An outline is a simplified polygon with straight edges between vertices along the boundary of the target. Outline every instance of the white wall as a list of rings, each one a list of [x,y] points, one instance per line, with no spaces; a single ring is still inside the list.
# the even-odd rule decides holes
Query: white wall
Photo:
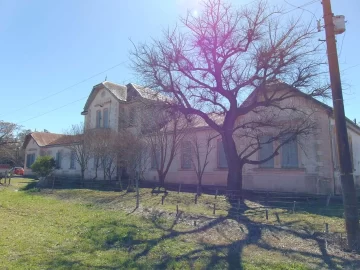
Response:
[[[64,146],[55,146],[39,147],[35,141],[31,139],[28,144],[26,148],[25,155],[25,159],[27,156],[27,154],[35,153],[35,160],[42,155],[47,155],[52,156],[56,160],[56,154],[59,150],[62,156],[61,161],[61,169],[56,169],[54,173],[57,175],[72,176],[77,177],[81,175],[80,165],[78,163],[75,158],[75,168],[70,170],[70,166],[71,150]],[[25,162],[24,174],[27,176],[34,174],[31,169],[26,167],[26,159]]]
[[[96,112],[100,109],[103,118],[103,112],[106,107],[109,112],[109,127],[114,130],[118,131],[118,111],[119,107],[118,105],[118,101],[108,90],[104,88],[104,89],[98,91],[95,97],[88,107],[88,112],[85,116],[85,120],[86,128],[89,129],[96,128]],[[102,119],[101,123],[101,127],[103,127],[103,119]]]
[[[26,166],[27,162],[27,155],[30,154],[35,154],[35,159],[40,156],[40,148],[33,138],[31,138],[25,150],[25,154],[24,171],[24,175],[26,176],[33,175],[31,168],[27,168]]]

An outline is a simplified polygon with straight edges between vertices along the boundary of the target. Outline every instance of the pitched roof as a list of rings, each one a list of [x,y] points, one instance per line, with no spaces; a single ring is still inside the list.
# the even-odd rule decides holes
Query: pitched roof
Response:
[[[169,99],[170,98],[168,98],[162,94],[147,87],[144,87],[133,83],[129,83],[127,86],[128,88],[131,87],[136,90],[141,97],[145,99],[154,100],[165,101]]]
[[[140,97],[145,99],[157,101],[157,100],[162,101],[168,99],[163,95],[149,88],[141,86],[136,84],[130,83],[126,85],[120,85],[109,81],[105,81],[101,83],[94,86],[85,104],[82,114],[86,114],[87,111],[91,103],[94,99],[98,92],[103,89],[107,89],[117,100],[122,101],[130,101],[134,97]]]
[[[80,142],[81,138],[81,135],[68,135],[51,133],[43,132],[33,132],[25,136],[26,137],[23,146],[23,148],[27,148],[26,147],[32,137],[38,145],[38,146],[42,147],[56,145],[66,145]]]
[[[105,81],[101,83],[94,86],[86,102],[82,113],[80,114],[86,114],[87,111],[91,103],[94,99],[98,92],[103,89],[107,89],[117,100],[122,101],[126,101],[127,99],[127,87],[122,85],[117,84],[107,81]]]
[[[127,99],[127,87],[122,85],[116,84],[108,81],[104,81],[102,84],[105,88],[109,90],[118,100],[126,101]]]

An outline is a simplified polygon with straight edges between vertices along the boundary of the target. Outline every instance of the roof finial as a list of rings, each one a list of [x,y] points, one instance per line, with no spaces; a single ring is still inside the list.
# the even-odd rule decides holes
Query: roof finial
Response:
[[[104,81],[107,81],[107,74],[106,76]]]

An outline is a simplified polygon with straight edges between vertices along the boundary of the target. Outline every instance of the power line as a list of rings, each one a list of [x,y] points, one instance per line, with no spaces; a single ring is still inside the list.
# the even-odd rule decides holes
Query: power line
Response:
[[[295,7],[295,9],[299,9],[298,8],[308,12],[312,14],[314,16],[312,17],[316,19],[316,15],[311,11],[302,7],[303,6],[298,7],[293,4],[288,2],[289,1],[284,0],[285,2],[291,6]]]
[[[351,66],[340,71],[343,72],[350,69],[355,67],[360,66],[360,64],[356,64],[356,65]]]
[[[286,11],[278,16],[274,18],[277,18],[284,15],[294,11],[298,9],[303,9],[304,11],[304,7],[305,7],[314,3],[319,2],[319,0],[314,0],[310,1],[300,6],[298,6],[293,9]]]
[[[70,89],[87,81],[102,74],[115,68],[127,62],[127,60],[124,61],[113,66],[105,70],[95,74],[72,85],[65,88],[59,91],[49,95],[36,101],[10,112],[9,113],[4,115],[5,114],[0,115],[1,116],[5,116],[24,109],[25,108],[27,108],[39,102],[47,99],[54,96],[59,94]]]
[[[84,99],[88,97],[88,96],[88,95],[81,98],[66,104],[62,106],[58,107],[54,109],[38,115],[23,121],[16,123],[17,124],[21,124],[25,122],[29,121],[42,116],[52,112],[60,109],[75,103]]]

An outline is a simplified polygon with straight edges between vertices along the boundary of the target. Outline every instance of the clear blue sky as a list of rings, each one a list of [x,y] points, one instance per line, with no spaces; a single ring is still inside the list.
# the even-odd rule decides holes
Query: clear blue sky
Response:
[[[138,81],[129,67],[128,57],[131,46],[130,38],[136,43],[161,35],[162,29],[175,24],[178,17],[189,9],[196,10],[198,6],[197,0],[103,0],[64,0],[60,1],[0,0],[0,73],[1,91],[0,120],[19,123],[25,128],[41,130],[45,129],[58,134],[73,124],[81,122],[83,118],[80,114],[92,86],[103,81],[106,75],[109,81],[124,84]],[[347,22],[347,33],[337,36],[341,70],[347,69],[342,74],[346,113],[349,118],[360,120],[360,99],[358,92],[360,85],[360,54],[358,49],[360,38],[360,0],[332,0],[333,12],[337,15],[345,15]],[[123,64],[47,99],[37,102],[43,98],[82,81],[119,63]],[[304,7],[316,15],[317,19],[322,18],[322,8],[320,0]],[[280,4],[287,11],[295,8],[282,0],[269,0],[270,4]],[[297,6],[311,2],[310,0],[286,0]],[[251,0],[231,0],[235,5],[248,4]],[[314,16],[306,11],[303,19],[310,19]],[[303,11],[298,9],[288,14],[296,16]],[[318,38],[324,39],[324,31],[318,34]],[[72,102],[74,103],[59,109],[56,109]]]

